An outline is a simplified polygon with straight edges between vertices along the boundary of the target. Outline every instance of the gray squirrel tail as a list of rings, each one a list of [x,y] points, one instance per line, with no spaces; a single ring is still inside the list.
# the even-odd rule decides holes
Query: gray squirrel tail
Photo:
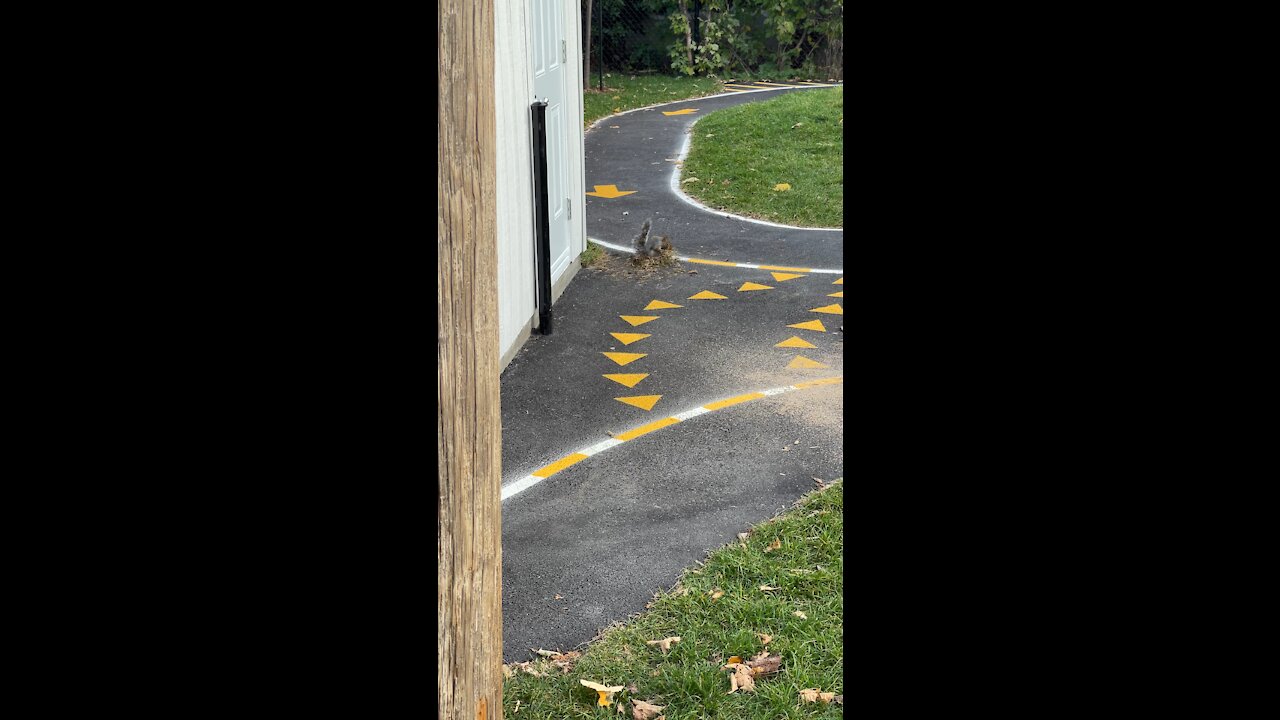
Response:
[[[651,224],[651,219],[647,219],[644,223],[639,234],[635,238],[633,242],[635,250],[638,252],[642,252],[645,250],[646,240],[650,230]]]

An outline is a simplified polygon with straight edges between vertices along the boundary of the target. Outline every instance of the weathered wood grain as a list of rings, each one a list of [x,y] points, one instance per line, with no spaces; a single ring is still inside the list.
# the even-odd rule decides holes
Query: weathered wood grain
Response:
[[[496,137],[494,103],[494,0],[442,0],[438,5],[438,508],[438,718],[452,720],[501,719],[501,461],[496,273]]]

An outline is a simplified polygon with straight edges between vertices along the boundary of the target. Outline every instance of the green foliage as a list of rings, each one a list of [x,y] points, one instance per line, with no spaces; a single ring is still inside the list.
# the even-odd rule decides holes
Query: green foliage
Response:
[[[706,0],[701,6],[700,41],[693,44],[691,61],[686,31],[690,30],[692,0],[650,0],[650,7],[665,7],[673,40],[669,49],[672,70],[687,75],[719,75],[740,74],[767,77],[800,76],[815,77],[834,68],[819,68],[813,56],[818,47],[843,48],[843,0]]]

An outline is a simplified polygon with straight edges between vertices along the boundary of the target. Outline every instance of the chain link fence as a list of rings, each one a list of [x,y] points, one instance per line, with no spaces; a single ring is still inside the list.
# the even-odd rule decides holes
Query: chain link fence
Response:
[[[608,0],[582,0],[584,88],[604,88],[604,74],[615,73],[731,77],[762,79],[820,79],[843,80],[843,0]]]

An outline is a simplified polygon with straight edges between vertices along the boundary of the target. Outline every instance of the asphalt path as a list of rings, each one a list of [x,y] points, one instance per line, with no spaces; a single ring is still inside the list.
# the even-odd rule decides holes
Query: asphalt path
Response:
[[[657,589],[670,587],[681,572],[752,524],[771,517],[813,487],[813,478],[843,477],[843,386],[836,384],[799,390],[717,410],[624,442],[554,474],[503,502],[503,654],[507,662],[528,659],[531,648],[570,649],[591,640],[601,628],[641,611]],[[583,269],[555,305],[555,333],[531,337],[502,375],[503,484],[613,435],[721,399],[810,380],[843,376],[844,315],[814,312],[817,307],[844,306],[839,275],[787,273],[779,278],[769,271],[685,263],[652,271],[638,270],[627,258],[610,256],[598,266]],[[678,253],[701,257],[724,251],[734,261],[841,268],[841,232],[796,234],[822,246],[801,255],[758,256],[728,233],[708,232],[704,244],[692,244],[693,232],[673,236]],[[678,208],[692,228],[718,219],[668,196],[664,204],[654,200],[652,208]],[[593,132],[587,134],[588,183],[596,172],[591,159],[607,136]],[[614,398],[661,395],[647,412]],[[588,213],[588,235],[609,239],[604,221]],[[606,378],[604,374],[646,374],[632,388]],[[776,92],[737,95],[722,100],[743,102],[775,96]],[[621,366],[603,352],[644,354]],[[664,142],[676,142],[680,125],[666,124]],[[610,332],[648,335],[626,345]],[[798,356],[823,366],[808,368],[788,367]],[[814,347],[775,347],[795,336]],[[633,327],[622,316],[658,318]],[[821,321],[824,331],[786,326]],[[654,300],[683,307],[644,310]],[[724,299],[689,299],[706,291]],[[771,289],[740,290],[748,282]]]
[[[695,207],[679,197],[671,183],[681,151],[687,147],[688,132],[697,120],[716,110],[770,99],[792,92],[834,92],[829,88],[780,89],[696,99],[631,112],[599,120],[585,135],[586,183],[589,192],[597,185],[614,185],[621,191],[636,191],[618,198],[585,197],[588,236],[619,244],[628,244],[646,218],[653,218],[653,232],[669,235],[683,254],[716,260],[818,268],[841,268],[843,232],[785,228],[754,222]],[[667,115],[663,114],[696,107],[697,112],[689,115]]]

